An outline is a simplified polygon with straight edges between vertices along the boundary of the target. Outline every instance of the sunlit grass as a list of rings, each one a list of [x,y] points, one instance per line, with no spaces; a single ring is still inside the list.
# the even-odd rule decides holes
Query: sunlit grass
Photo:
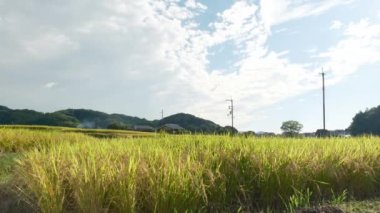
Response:
[[[0,151],[1,155],[0,176],[12,178],[24,198],[44,212],[64,212],[68,211],[81,212],[165,212],[174,210],[179,212],[190,211],[235,211],[239,210],[254,211],[261,209],[291,209],[295,207],[311,205],[321,202],[336,202],[343,192],[347,192],[347,197],[359,199],[378,195],[380,171],[380,138],[332,138],[328,139],[304,138],[266,138],[192,135],[178,135],[174,136],[157,134],[153,137],[141,138],[98,139],[84,134],[58,131],[34,130],[0,128]]]
[[[150,138],[108,139],[99,139],[71,133],[60,133],[56,138],[37,131],[47,144],[25,152],[18,162],[16,173],[19,185],[24,195],[43,212],[60,212],[64,211],[87,212],[103,211],[116,212],[221,211],[236,211],[240,210],[253,211],[260,209],[288,209],[294,205],[309,205],[323,201],[327,202],[346,190],[349,197],[362,198],[378,194],[380,171],[380,138],[364,138],[298,139],[276,138],[246,138],[242,137],[189,135],[179,136],[158,135]],[[26,145],[33,132],[13,133],[15,138],[24,134],[28,136],[24,138]]]
[[[102,138],[121,137],[150,137],[155,136],[155,133],[149,132],[143,132],[128,130],[123,130],[101,129],[85,129],[81,128],[59,127],[47,126],[35,125],[0,125],[0,131],[5,132],[8,130],[31,130],[41,132],[45,132],[76,133],[80,133],[88,135]]]
[[[73,133],[64,133],[57,131],[30,130],[26,129],[16,129],[0,128],[0,153],[20,152],[32,149],[39,149],[46,146],[52,146],[59,143],[64,142],[69,142],[74,143],[87,140],[91,138],[83,134]]]

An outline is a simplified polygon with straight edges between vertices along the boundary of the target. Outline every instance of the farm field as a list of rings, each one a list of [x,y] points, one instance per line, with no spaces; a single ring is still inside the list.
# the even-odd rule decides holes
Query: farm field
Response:
[[[72,133],[82,133],[87,135],[96,137],[101,138],[107,138],[128,137],[126,138],[135,137],[145,137],[154,136],[155,133],[149,132],[132,131],[128,130],[123,130],[101,129],[85,129],[81,128],[59,127],[47,126],[33,125],[0,125],[0,129],[18,129],[37,130],[42,131]]]
[[[0,212],[111,212],[200,212],[291,212],[300,207],[315,206],[319,204],[337,206],[351,212],[376,211],[378,200],[372,200],[379,196],[380,160],[380,138],[376,137],[318,139],[314,138],[268,138],[192,135],[170,135],[115,131],[116,136],[109,138],[92,137],[88,132],[100,132],[112,134],[108,131],[90,130],[68,130],[64,128],[42,128],[23,126],[2,126],[0,132]],[[150,137],[116,137],[126,134],[137,135],[142,134]]]

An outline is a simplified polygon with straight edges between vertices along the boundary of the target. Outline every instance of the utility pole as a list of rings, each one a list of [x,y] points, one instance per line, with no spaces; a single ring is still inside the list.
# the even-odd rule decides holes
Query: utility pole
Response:
[[[234,128],[234,107],[233,100],[232,98],[230,99],[225,100],[229,102],[230,102],[229,110],[230,110],[228,115],[231,116],[231,120],[232,132]]]
[[[326,130],[325,115],[325,72],[323,71],[323,67],[322,69],[322,74],[321,72],[322,78],[322,83],[323,99],[323,130]]]
[[[161,119],[165,118],[164,117],[164,110],[162,108],[161,113]]]

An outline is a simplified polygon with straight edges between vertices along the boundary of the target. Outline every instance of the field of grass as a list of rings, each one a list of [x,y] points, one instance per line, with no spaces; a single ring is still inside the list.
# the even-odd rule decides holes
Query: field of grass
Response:
[[[8,128],[2,127],[0,131],[0,182],[9,185],[17,192],[19,197],[29,203],[30,208],[44,212],[200,212],[270,211],[282,211],[289,212],[298,207],[322,204],[343,205],[347,199],[354,200],[373,198],[378,196],[380,183],[380,137],[318,139],[314,138],[267,138],[191,135],[171,135],[153,134],[149,137],[95,138],[80,132],[70,132],[59,130]]]
[[[81,133],[92,136],[100,138],[111,138],[124,137],[128,138],[133,137],[148,137],[156,135],[154,134],[156,133],[149,132],[145,132],[126,130],[122,130],[100,129],[85,129],[81,128],[59,127],[46,126],[34,125],[0,125],[0,129],[22,129],[22,130],[26,129],[31,130],[46,131],[50,132],[54,131],[55,132],[76,133]]]

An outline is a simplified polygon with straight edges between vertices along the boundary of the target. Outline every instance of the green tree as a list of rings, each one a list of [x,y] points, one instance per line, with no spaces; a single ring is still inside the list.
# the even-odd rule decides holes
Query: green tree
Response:
[[[358,135],[369,134],[376,135],[380,135],[380,106],[374,108],[368,109],[364,112],[360,112],[355,115],[351,124],[349,128],[350,133],[355,136]]]
[[[127,130],[128,128],[128,126],[126,124],[122,123],[113,123],[109,125],[108,124],[107,129],[122,130]]]
[[[281,129],[284,133],[284,135],[290,136],[294,136],[299,134],[303,127],[303,125],[297,121],[289,120],[291,121],[286,121],[282,123]]]

